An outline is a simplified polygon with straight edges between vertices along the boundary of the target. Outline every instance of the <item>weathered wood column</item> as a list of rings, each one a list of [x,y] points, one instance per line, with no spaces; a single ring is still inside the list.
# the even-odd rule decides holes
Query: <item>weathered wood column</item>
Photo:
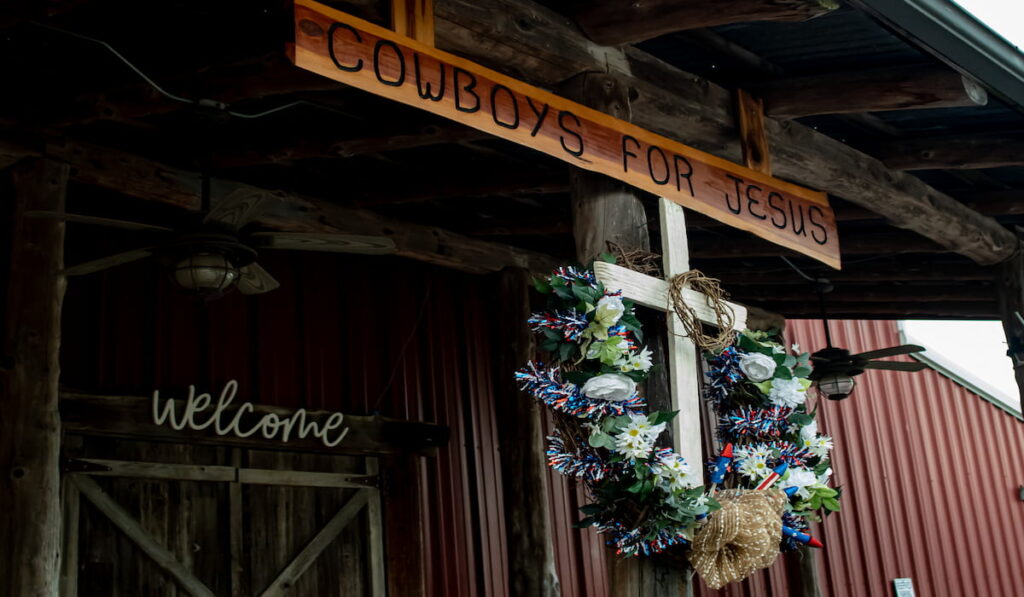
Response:
[[[60,427],[58,401],[60,318],[65,282],[60,272],[63,266],[64,224],[58,220],[25,218],[24,213],[31,210],[63,210],[69,167],[52,161],[38,160],[14,172],[14,208],[4,334],[3,365],[0,374],[0,532],[3,543],[0,565],[0,594],[15,596],[55,596],[58,591],[61,535],[60,472],[59,467]]]
[[[586,264],[607,250],[607,241],[613,241],[625,250],[638,249],[649,250],[650,244],[646,213],[636,190],[610,178],[574,168],[571,172],[571,191],[574,234],[578,261]],[[622,559],[609,550],[607,554],[610,594],[616,597],[676,597],[683,594],[688,586],[689,572],[666,567],[653,560],[645,558]],[[614,77],[603,73],[584,73],[566,82],[560,89],[567,97],[621,119],[630,120],[628,89]],[[649,346],[661,362],[665,362],[664,338],[650,332],[647,336]],[[651,392],[658,388],[667,391],[667,383],[650,380],[647,390],[649,401],[658,399]]]
[[[1024,243],[1022,243],[1015,255],[998,266],[998,275],[996,281],[1001,318],[1008,345],[1009,355],[1013,363],[1015,376],[1022,401],[1024,401],[1024,319],[1024,249]],[[1017,228],[1017,236],[1024,236],[1024,230]]]
[[[512,373],[534,357],[534,338],[525,323],[530,313],[530,275],[525,269],[508,268],[499,273],[499,300],[501,331],[498,340],[499,354],[497,369],[499,373],[496,396],[497,402],[499,443],[503,476],[503,490],[508,558],[509,594],[513,597],[558,597],[561,593],[555,566],[549,499],[549,488],[541,406],[536,400],[519,390],[511,380]]]

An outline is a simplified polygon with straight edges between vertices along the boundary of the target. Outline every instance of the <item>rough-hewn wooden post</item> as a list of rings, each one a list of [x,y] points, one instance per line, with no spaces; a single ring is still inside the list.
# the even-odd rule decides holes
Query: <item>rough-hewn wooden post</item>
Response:
[[[549,491],[541,407],[538,402],[517,389],[510,381],[512,372],[534,357],[534,339],[525,322],[530,313],[530,274],[521,268],[507,268],[499,274],[499,301],[501,329],[498,341],[499,350],[498,369],[501,375],[496,394],[498,415],[501,423],[498,427],[503,478],[504,505],[509,566],[509,594],[513,597],[556,597],[561,594],[555,564],[549,501]]]
[[[61,211],[64,205],[68,166],[41,159],[14,172],[15,205],[11,243],[0,389],[0,532],[3,556],[0,560],[0,593],[13,596],[56,596],[58,589],[60,568],[61,520],[59,455],[60,437],[58,402],[60,315],[65,283],[60,271],[63,266],[64,224],[58,220],[25,218],[24,213],[31,210]]]
[[[996,282],[1001,318],[1008,345],[1017,383],[1022,400],[1024,400],[1024,321],[1020,318],[1024,317],[1024,244],[1022,244],[1015,255],[1001,264]],[[1017,228],[1018,236],[1024,235],[1024,230]]]
[[[607,241],[613,241],[626,250],[641,248],[649,251],[650,243],[645,210],[635,190],[610,178],[574,168],[571,173],[571,191],[573,215],[573,227],[578,260],[585,264],[607,250]],[[689,575],[685,571],[668,568],[647,558],[621,559],[608,551],[609,591],[613,597],[676,597],[684,593]],[[567,97],[627,121],[630,117],[628,89],[612,76],[601,73],[586,73],[573,78],[564,84],[561,90]],[[654,335],[648,334],[648,343],[664,358],[664,351]],[[658,399],[650,393],[656,386],[668,386],[654,382],[648,385],[648,399]]]

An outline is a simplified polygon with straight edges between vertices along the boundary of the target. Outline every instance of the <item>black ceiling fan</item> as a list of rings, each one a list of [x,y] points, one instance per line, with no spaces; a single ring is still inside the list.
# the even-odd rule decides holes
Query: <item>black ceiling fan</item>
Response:
[[[258,249],[276,249],[365,254],[394,254],[396,244],[388,237],[296,232],[273,232],[253,230],[254,224],[260,215],[281,201],[281,194],[250,188],[239,189],[220,200],[213,209],[209,209],[209,180],[203,176],[202,212],[185,216],[173,227],[84,215],[53,212],[28,212],[26,216],[54,218],[65,221],[142,231],[158,237],[152,245],[119,253],[68,267],[62,272],[68,276],[86,275],[124,264],[148,258],[169,269],[175,282],[186,291],[208,298],[218,298],[235,285],[242,294],[260,294],[279,288],[279,283],[256,262]]]
[[[815,365],[809,377],[830,400],[840,400],[848,397],[852,392],[856,383],[853,378],[868,369],[915,372],[928,368],[925,363],[918,361],[909,362],[875,360],[887,357],[917,353],[925,350],[923,346],[908,344],[853,354],[846,349],[833,346],[828,322],[828,317],[825,302],[825,294],[833,290],[833,286],[829,280],[822,278],[813,280],[819,299],[827,346],[811,355],[811,360]]]

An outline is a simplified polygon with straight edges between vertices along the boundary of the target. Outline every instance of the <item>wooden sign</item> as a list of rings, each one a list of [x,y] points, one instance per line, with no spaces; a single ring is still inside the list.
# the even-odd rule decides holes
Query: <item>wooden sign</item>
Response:
[[[208,403],[200,396],[169,405],[168,401],[141,397],[61,393],[60,409],[62,429],[67,433],[128,439],[229,446],[260,449],[374,455],[398,453],[429,454],[449,441],[450,431],[444,426],[373,416],[355,416],[338,413],[298,410],[245,403],[238,405],[220,399]]]
[[[297,66],[369,92],[429,111],[513,142],[533,148],[587,170],[599,172],[839,268],[840,254],[835,218],[825,194],[782,181],[667,138],[347,14],[309,0],[295,0],[295,41],[291,58]]]

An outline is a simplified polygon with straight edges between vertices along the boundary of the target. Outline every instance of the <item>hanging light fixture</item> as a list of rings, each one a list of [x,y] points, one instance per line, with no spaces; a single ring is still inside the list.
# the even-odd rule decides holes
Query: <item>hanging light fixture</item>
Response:
[[[849,396],[853,391],[857,381],[850,375],[844,372],[831,372],[823,375],[820,379],[816,380],[815,384],[819,391],[827,398],[831,400],[840,400]]]
[[[239,269],[229,258],[220,253],[206,252],[197,252],[188,255],[174,266],[173,277],[178,286],[191,293],[202,295],[219,295],[229,289],[236,281],[239,275]]]

